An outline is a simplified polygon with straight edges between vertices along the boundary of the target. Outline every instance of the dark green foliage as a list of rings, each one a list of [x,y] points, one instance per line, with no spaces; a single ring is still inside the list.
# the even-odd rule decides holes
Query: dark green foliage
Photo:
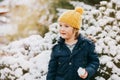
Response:
[[[72,5],[68,2],[72,0],[51,0],[50,6],[49,9],[51,13],[56,14],[57,12],[57,10],[55,9],[60,8],[69,9],[73,9],[74,8],[73,5]],[[57,20],[58,16],[56,15],[54,15],[53,23],[54,22]]]
[[[76,1],[85,2],[87,4],[94,5],[99,4],[100,1],[111,1],[109,0],[73,0],[71,1]]]
[[[1,3],[3,0],[0,0]]]

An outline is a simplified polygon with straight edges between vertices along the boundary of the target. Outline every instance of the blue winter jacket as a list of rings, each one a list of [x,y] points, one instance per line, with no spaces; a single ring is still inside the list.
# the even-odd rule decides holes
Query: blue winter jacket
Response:
[[[60,39],[57,44],[53,47],[50,62],[49,60],[48,73],[46,79],[49,80],[89,80],[90,77],[94,75],[97,70],[99,66],[99,61],[98,56],[95,51],[95,46],[93,42],[88,39],[84,38],[81,34],[80,36],[79,34],[78,41],[72,51],[72,54],[71,52],[67,46],[65,45],[64,40],[65,39],[60,38]],[[88,77],[85,79],[80,78],[77,72],[77,71],[79,67],[81,67],[85,68],[88,73]]]

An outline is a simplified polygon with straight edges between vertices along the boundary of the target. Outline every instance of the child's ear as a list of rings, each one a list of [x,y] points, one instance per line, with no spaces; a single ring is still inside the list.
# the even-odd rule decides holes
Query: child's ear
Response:
[[[97,41],[93,36],[89,35],[87,37],[95,43]]]

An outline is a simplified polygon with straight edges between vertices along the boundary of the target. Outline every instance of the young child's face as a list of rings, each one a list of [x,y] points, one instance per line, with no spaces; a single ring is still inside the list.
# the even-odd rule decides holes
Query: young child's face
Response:
[[[72,27],[67,24],[61,22],[59,23],[60,27],[59,32],[60,32],[60,36],[65,39],[70,39],[72,37],[76,37],[73,35],[75,35],[73,27]]]

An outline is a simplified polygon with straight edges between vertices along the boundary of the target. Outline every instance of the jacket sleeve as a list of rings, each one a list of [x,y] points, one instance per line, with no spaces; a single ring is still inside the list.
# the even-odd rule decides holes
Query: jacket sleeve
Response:
[[[52,49],[51,57],[48,65],[48,73],[46,79],[47,80],[55,80],[57,68],[57,60],[55,56],[54,55],[54,50]]]
[[[86,70],[88,73],[88,77],[86,78],[89,78],[94,75],[97,70],[99,66],[99,59],[97,54],[95,50],[95,46],[94,43],[90,42],[89,45],[88,59],[88,64],[86,68]]]

